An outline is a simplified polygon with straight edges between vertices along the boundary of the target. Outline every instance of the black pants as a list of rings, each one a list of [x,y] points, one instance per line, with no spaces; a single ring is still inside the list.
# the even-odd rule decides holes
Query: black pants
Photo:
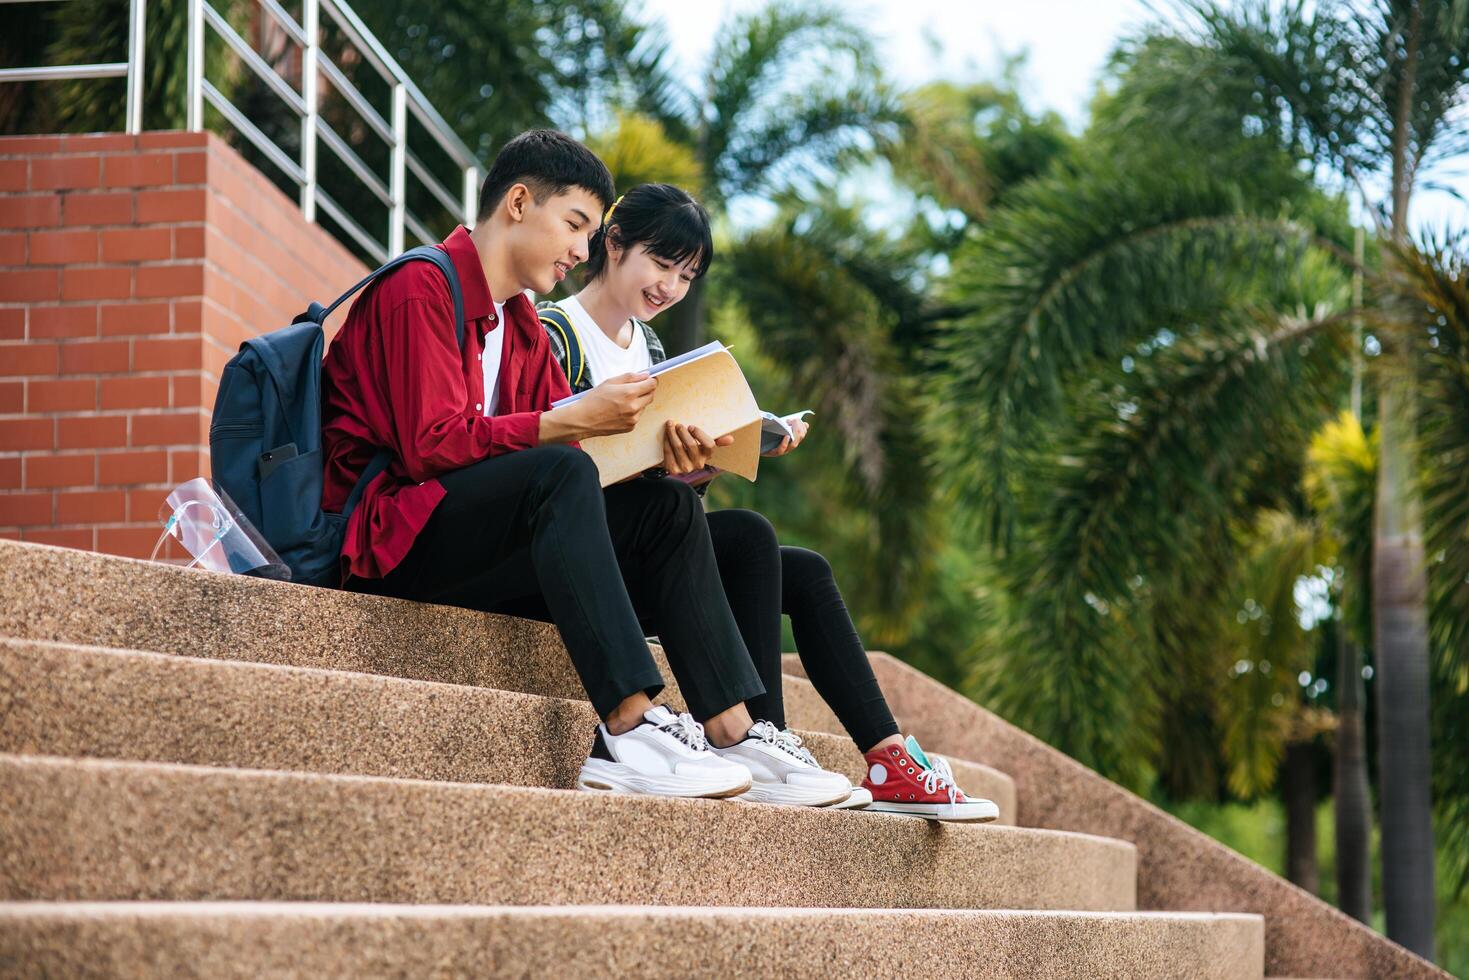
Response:
[[[831,566],[821,554],[805,549],[779,545],[771,523],[758,513],[741,509],[709,512],[707,520],[724,589],[742,636],[766,690],[764,695],[747,700],[753,718],[767,720],[782,728],[786,725],[782,694],[780,614],[789,615],[798,654],[810,680],[862,752],[899,730],[877,682],[859,636],[837,586]]]
[[[654,697],[664,683],[650,655],[639,616],[659,634],[691,712],[704,719],[764,693],[722,589],[704,515],[695,491],[679,481],[639,479],[601,490],[595,465],[584,452],[568,446],[546,446],[493,457],[441,477],[446,494],[402,563],[381,580],[353,580],[352,587],[361,591],[554,621],[594,707],[604,719],[622,700],[641,691]]]

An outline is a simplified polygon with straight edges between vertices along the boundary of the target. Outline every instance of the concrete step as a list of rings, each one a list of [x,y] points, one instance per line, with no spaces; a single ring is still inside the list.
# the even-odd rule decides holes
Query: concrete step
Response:
[[[596,715],[588,702],[355,673],[225,661],[0,638],[0,752],[519,785],[570,790],[590,746]],[[996,771],[955,760],[960,786],[999,803],[1002,823],[1014,824],[1014,782]],[[823,765],[860,782],[866,764],[848,738],[804,731],[803,738]]]
[[[554,626],[518,618],[175,567],[162,564],[0,539],[0,636],[233,660],[352,671],[574,699],[586,697]],[[794,728],[843,734],[837,719],[804,678],[786,679],[787,722]],[[669,686],[662,699],[681,709],[684,704],[662,652],[655,643],[652,651]]]
[[[0,904],[0,965],[13,978],[200,976],[204,977],[603,976],[666,975],[701,977],[777,974],[783,977],[906,976],[1031,980],[1080,976],[1214,980],[1260,980],[1263,961],[1263,928],[1259,916],[1236,915],[980,911],[877,911],[834,909],[727,909],[633,906],[560,908],[242,903]]]
[[[8,755],[0,757],[0,900],[277,900],[481,904],[622,904],[1052,909],[1086,911],[1135,911],[1135,851],[1130,844],[1091,836],[989,825],[938,825],[908,817],[706,800],[678,800],[487,785]]]

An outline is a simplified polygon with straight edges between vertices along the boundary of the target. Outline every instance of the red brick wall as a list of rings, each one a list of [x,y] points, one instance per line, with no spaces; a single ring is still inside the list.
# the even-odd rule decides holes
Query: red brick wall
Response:
[[[364,267],[325,231],[304,221],[296,204],[213,134],[160,133],[0,138],[0,536],[146,558],[158,534],[157,509],[172,486],[208,472],[208,421],[222,368],[245,338],[285,325],[313,299],[326,301],[366,272]]]

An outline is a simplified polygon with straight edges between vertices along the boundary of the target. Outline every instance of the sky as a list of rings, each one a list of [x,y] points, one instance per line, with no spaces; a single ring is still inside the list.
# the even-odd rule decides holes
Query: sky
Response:
[[[856,21],[872,31],[891,77],[913,86],[940,77],[962,80],[994,78],[1006,55],[1024,51],[1029,53],[1021,90],[1033,108],[1056,110],[1077,131],[1085,122],[1087,105],[1115,40],[1155,19],[1143,0],[1032,0],[1022,3],[976,0],[964,4],[935,0],[870,0],[852,5]],[[666,24],[673,47],[691,73],[704,62],[720,22],[730,11],[757,8],[761,0],[643,0],[631,6]],[[1411,219],[1416,229],[1469,228],[1469,205],[1447,193],[1424,189],[1416,196]],[[1453,172],[1446,170],[1434,175],[1469,199],[1469,165],[1468,161]]]

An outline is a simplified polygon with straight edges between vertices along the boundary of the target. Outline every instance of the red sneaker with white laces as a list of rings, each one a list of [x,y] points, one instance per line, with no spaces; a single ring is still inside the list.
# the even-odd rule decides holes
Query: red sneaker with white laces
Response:
[[[875,749],[865,755],[869,769],[861,787],[872,793],[873,801],[867,811],[909,814],[942,821],[989,822],[998,819],[998,807],[990,800],[967,797],[957,786],[947,761],[941,757],[928,758],[910,735],[904,745]]]

